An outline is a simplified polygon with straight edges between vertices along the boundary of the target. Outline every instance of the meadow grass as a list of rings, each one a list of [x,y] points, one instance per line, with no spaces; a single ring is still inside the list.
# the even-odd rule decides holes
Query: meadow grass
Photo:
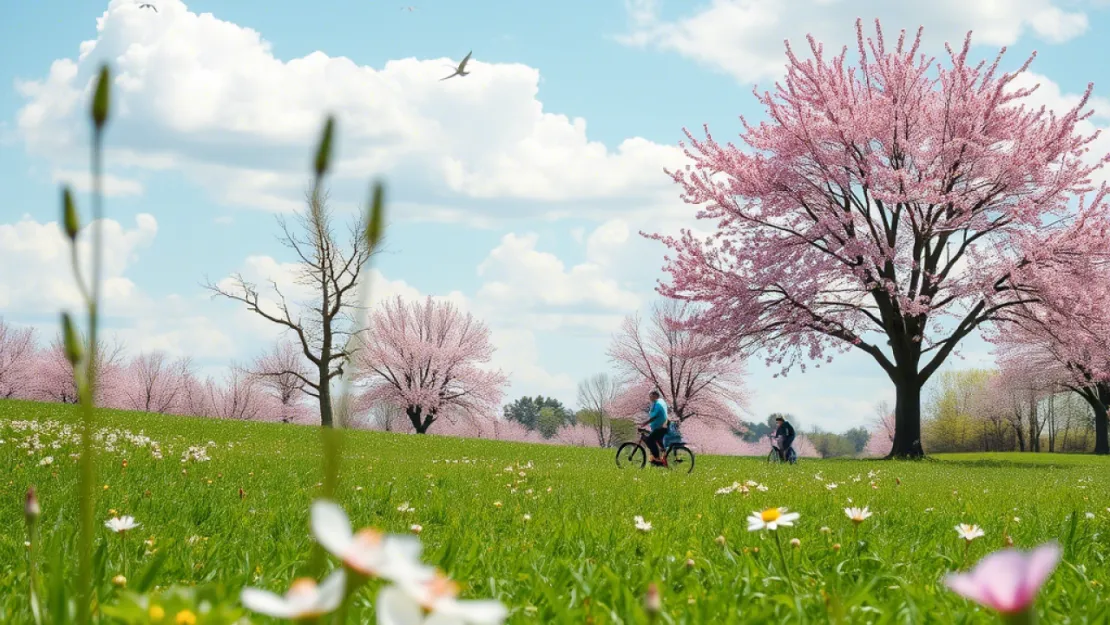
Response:
[[[958,523],[979,523],[987,534],[970,545],[971,562],[1002,546],[1007,532],[1019,548],[1057,539],[1065,548],[1064,562],[1044,589],[1039,606],[1048,623],[1106,623],[1110,618],[1105,583],[1109,582],[1110,462],[1102,457],[1015,454],[954,455],[921,462],[803,460],[796,466],[769,465],[762,459],[701,456],[693,474],[616,468],[612,451],[370,432],[349,432],[336,495],[355,523],[401,533],[419,523],[427,559],[464,584],[463,596],[500,599],[513,610],[509,623],[645,623],[642,597],[649,583],[658,582],[663,598],[663,623],[807,622],[884,623],[987,623],[994,617],[943,588],[941,576],[964,565],[964,547],[953,527]],[[114,513],[134,516],[142,525],[124,542],[103,528],[96,537],[97,596],[106,604],[120,591],[106,580],[127,570],[130,588],[141,583],[153,561],[160,561],[147,584],[215,584],[229,597],[247,584],[283,592],[309,555],[308,505],[320,493],[322,475],[317,428],[101,411],[97,421],[109,436],[98,440],[96,518],[100,524]],[[28,486],[35,485],[42,507],[40,552],[48,585],[73,581],[55,573],[76,561],[77,463],[69,456],[78,449],[78,410],[68,405],[0,401],[0,469],[4,474],[0,529],[0,623],[28,621],[27,566],[21,502]],[[756,509],[783,505],[802,514],[796,526],[779,530],[796,592],[792,594],[771,535],[746,531],[745,517]],[[867,505],[876,514],[861,525],[857,545],[843,507]],[[359,594],[351,610],[361,621],[373,618],[374,583]],[[718,488],[751,479],[768,489],[717,495]],[[127,432],[155,440],[164,458],[156,459],[150,447],[128,441]],[[203,445],[210,460],[181,462],[187,448]],[[636,514],[653,524],[647,533],[633,527]]]

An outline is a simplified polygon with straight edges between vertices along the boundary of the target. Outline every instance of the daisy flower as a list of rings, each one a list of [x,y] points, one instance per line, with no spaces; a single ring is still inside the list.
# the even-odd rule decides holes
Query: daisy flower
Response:
[[[757,531],[765,529],[775,531],[781,526],[792,526],[794,521],[800,517],[799,513],[792,512],[788,512],[786,508],[769,508],[759,512],[753,512],[748,518],[748,531]]]
[[[330,501],[318,500],[311,505],[311,525],[314,538],[324,549],[341,560],[350,569],[361,576],[380,577],[396,582],[415,580],[425,581],[433,578],[434,570],[420,562],[422,547],[420,541],[413,536],[387,535],[375,530],[367,528],[354,533],[347,516],[341,507]]]
[[[386,587],[379,594],[376,606],[379,625],[501,625],[508,616],[508,611],[503,604],[494,600],[458,600],[459,586],[438,572],[432,579],[419,582],[412,580],[397,586]]]
[[[977,525],[959,524],[955,529],[959,535],[959,537],[969,542],[979,537],[985,536],[985,532]]]
[[[105,522],[105,526],[112,531],[118,533],[123,533],[139,527],[141,524],[136,522],[132,516],[124,516],[123,517],[113,518]]]
[[[843,509],[845,513],[851,521],[857,524],[861,523],[872,515],[872,514],[867,507],[860,508],[852,507]]]
[[[652,528],[652,524],[644,520],[643,516],[634,516],[634,522],[636,529],[645,532],[649,532]]]

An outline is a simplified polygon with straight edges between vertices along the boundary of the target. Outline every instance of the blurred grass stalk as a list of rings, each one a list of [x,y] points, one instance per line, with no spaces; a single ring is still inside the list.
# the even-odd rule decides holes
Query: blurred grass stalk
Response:
[[[92,130],[91,155],[92,201],[92,268],[89,284],[85,284],[81,272],[77,238],[80,230],[80,222],[71,189],[67,186],[63,190],[63,222],[70,246],[74,276],[86,305],[88,320],[87,343],[83,350],[72,319],[68,313],[62,313],[63,333],[67,357],[72,366],[82,418],[78,487],[79,508],[78,547],[78,585],[76,617],[78,623],[91,623],[93,592],[93,559],[95,452],[92,442],[96,419],[94,407],[97,376],[98,319],[101,284],[103,204],[102,171],[103,132],[109,117],[111,75],[106,63],[98,72],[91,108]]]

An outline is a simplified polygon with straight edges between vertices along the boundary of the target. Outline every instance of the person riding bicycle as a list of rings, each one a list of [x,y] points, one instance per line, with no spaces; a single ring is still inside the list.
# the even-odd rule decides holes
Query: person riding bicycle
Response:
[[[645,440],[652,456],[650,461],[653,465],[662,466],[667,466],[666,458],[662,454],[663,446],[662,442],[669,429],[667,407],[657,390],[652,390],[649,395],[652,404],[649,411],[648,420],[640,425],[641,428],[650,428],[650,433]]]
[[[795,428],[781,416],[777,416],[776,421],[777,427],[774,435],[778,445],[778,452],[780,459],[785,462],[788,458],[788,453],[796,437]]]

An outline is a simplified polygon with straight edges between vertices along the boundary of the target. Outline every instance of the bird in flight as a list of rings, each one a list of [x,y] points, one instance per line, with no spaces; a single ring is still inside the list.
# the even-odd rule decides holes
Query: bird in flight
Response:
[[[400,11],[401,10],[405,12],[406,10],[410,12],[414,11],[417,8],[413,6],[407,6],[405,7],[401,7]]]
[[[472,55],[472,51],[465,56],[456,68],[454,73],[444,78],[440,79],[441,81],[446,80],[455,76],[460,76],[460,77],[468,75],[470,73],[465,68]]]
[[[140,10],[141,9],[146,8],[156,11],[154,12],[158,12],[157,8],[153,5],[148,3],[144,3],[139,5]]]

